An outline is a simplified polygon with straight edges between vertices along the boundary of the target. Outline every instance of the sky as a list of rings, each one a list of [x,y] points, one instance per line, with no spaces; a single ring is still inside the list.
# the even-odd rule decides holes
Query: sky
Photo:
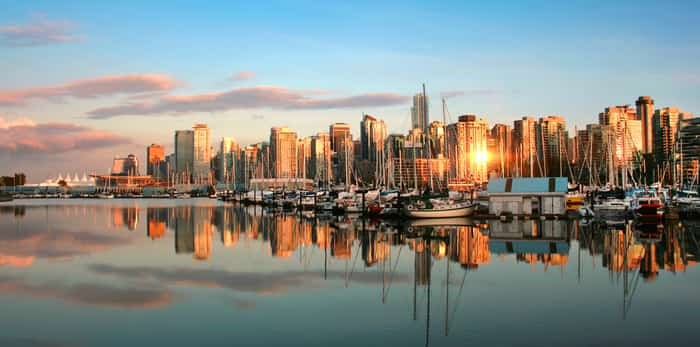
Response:
[[[391,132],[405,133],[409,129],[411,98],[425,82],[430,101],[431,120],[442,120],[441,97],[447,97],[448,121],[468,112],[487,119],[489,124],[510,123],[523,116],[563,115],[570,130],[597,121],[597,116],[606,106],[632,104],[640,94],[653,96],[657,107],[676,106],[697,115],[700,111],[700,28],[697,24],[699,1],[473,1],[354,1],[350,2],[290,1],[245,2],[241,1],[130,1],[108,2],[82,1],[0,1],[0,145],[0,175],[23,171],[33,183],[60,173],[105,172],[114,157],[133,153],[144,159],[146,145],[159,142],[172,152],[174,131],[201,122],[211,126],[213,146],[225,135],[244,145],[269,139],[269,127],[287,125],[303,137],[327,130],[332,122],[350,122],[357,137],[363,112],[385,120]]]

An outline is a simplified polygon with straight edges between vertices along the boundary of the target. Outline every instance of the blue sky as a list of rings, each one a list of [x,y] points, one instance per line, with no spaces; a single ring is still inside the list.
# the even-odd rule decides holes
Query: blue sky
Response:
[[[593,1],[453,2],[341,2],[282,1],[268,2],[122,1],[115,3],[79,1],[0,1],[0,92],[12,93],[108,76],[147,74],[169,76],[178,86],[154,91],[161,94],[118,92],[92,97],[33,97],[14,104],[0,104],[0,115],[5,123],[20,119],[74,124],[92,130],[106,131],[129,139],[86,151],[77,145],[58,155],[54,168],[80,172],[108,166],[110,155],[134,152],[142,157],[146,143],[160,142],[171,148],[173,131],[202,121],[212,126],[214,139],[231,135],[244,145],[268,138],[270,126],[288,125],[304,136],[325,130],[332,121],[347,121],[357,128],[363,111],[387,120],[391,131],[402,132],[408,129],[410,101],[394,99],[416,93],[424,81],[431,99],[431,118],[440,119],[440,94],[461,92],[447,101],[452,119],[463,113],[475,113],[494,123],[508,123],[524,115],[564,115],[570,128],[596,122],[598,112],[608,105],[633,104],[638,95],[652,95],[658,107],[675,105],[694,113],[700,112],[700,30],[696,22],[700,2]],[[133,103],[133,95],[152,103],[169,96],[195,96],[261,86],[276,86],[315,100],[342,98],[342,107],[255,104],[251,107],[207,107],[207,111],[172,111],[169,104],[149,114],[130,114],[101,119],[89,118],[90,111]],[[41,23],[58,24],[71,39],[21,44],[2,36],[4,27],[24,28]],[[19,150],[15,147],[0,154],[14,160],[20,169],[37,170],[33,164],[41,151]],[[85,151],[84,162],[65,163],[61,158]],[[344,97],[382,95],[379,101],[346,101]],[[231,77],[244,70],[255,76],[241,81]],[[388,94],[392,101],[383,103]]]

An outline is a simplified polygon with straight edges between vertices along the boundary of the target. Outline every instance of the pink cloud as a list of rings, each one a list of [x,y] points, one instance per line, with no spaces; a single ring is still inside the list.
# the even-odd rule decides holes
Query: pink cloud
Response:
[[[93,129],[88,127],[65,123],[35,123],[31,120],[9,121],[0,118],[0,153],[39,154],[55,154],[77,150],[90,150],[130,143],[130,139],[110,132]]]
[[[238,72],[232,76],[232,80],[235,81],[242,81],[251,79],[255,77],[256,73],[253,71],[240,71]]]
[[[50,20],[42,15],[34,15],[29,23],[21,25],[0,26],[0,43],[9,46],[14,46],[18,47],[25,46],[35,46],[56,43],[64,43],[80,41],[84,38],[73,32],[75,26],[72,22],[66,21],[58,21]]]
[[[61,85],[38,87],[26,89],[14,90],[0,90],[0,105],[21,104],[30,99],[61,99],[66,97],[83,98],[92,98],[122,94],[133,94],[168,91],[174,89],[180,83],[167,75],[151,74],[130,74],[128,75],[115,75],[72,81]]]
[[[178,114],[197,112],[218,112],[236,109],[268,108],[277,109],[327,109],[373,107],[381,107],[402,104],[408,101],[408,97],[392,93],[371,93],[344,97],[326,98],[319,98],[313,95],[323,95],[319,91],[307,92],[279,86],[256,86],[236,88],[225,92],[192,95],[166,96],[154,102],[131,102],[111,107],[100,108],[88,112],[89,118],[101,119],[127,115]]]

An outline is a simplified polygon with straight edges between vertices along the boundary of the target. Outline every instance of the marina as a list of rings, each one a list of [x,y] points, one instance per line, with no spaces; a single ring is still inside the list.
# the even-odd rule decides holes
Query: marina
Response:
[[[572,219],[484,220],[463,217],[406,220],[365,218],[358,214],[335,215],[318,211],[298,211],[271,206],[236,204],[208,198],[170,199],[22,199],[0,205],[0,260],[4,269],[0,279],[3,331],[0,341],[17,341],[28,338],[60,344],[126,345],[151,341],[175,346],[224,344],[234,340],[243,345],[355,345],[400,344],[410,346],[470,344],[523,345],[581,345],[615,343],[622,346],[670,344],[686,345],[692,341],[692,307],[698,304],[695,293],[700,276],[696,263],[699,251],[700,222],[668,222],[651,226],[634,220],[620,222]],[[127,336],[110,327],[126,319],[136,323],[156,320],[175,329],[165,334],[153,334],[152,328],[132,329]],[[323,343],[300,331],[311,321],[320,329],[339,329],[351,325],[363,334],[325,336]],[[200,335],[190,321],[193,314],[217,334]],[[548,326],[549,334],[518,327],[524,319]],[[651,315],[666,315],[675,319],[655,321],[655,329],[643,329]],[[261,335],[258,327],[265,322],[279,328]],[[502,334],[497,326],[511,326],[518,334]],[[48,327],[37,331],[29,328],[36,325]],[[542,315],[531,315],[535,307]],[[53,320],[58,313],[65,319]]]

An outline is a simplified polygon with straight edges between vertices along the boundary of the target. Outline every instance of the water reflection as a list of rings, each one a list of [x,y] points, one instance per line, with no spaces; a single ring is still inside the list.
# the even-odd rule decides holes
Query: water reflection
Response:
[[[393,222],[268,211],[258,207],[240,207],[215,203],[188,205],[171,204],[155,205],[120,202],[109,204],[3,206],[0,210],[0,267],[14,270],[0,276],[0,299],[5,295],[52,299],[84,306],[162,309],[186,299],[176,293],[182,286],[199,290],[218,289],[230,294],[230,307],[251,311],[262,310],[257,296],[275,296],[316,290],[336,283],[352,291],[351,284],[378,288],[372,301],[388,308],[400,304],[409,309],[401,313],[406,320],[423,322],[422,343],[457,341],[439,339],[429,328],[439,326],[442,337],[463,334],[454,325],[467,324],[464,296],[471,297],[472,305],[497,300],[505,302],[512,299],[496,296],[505,288],[517,292],[520,287],[535,288],[546,293],[561,285],[554,282],[586,284],[614,291],[612,304],[622,307],[617,318],[628,319],[641,287],[659,282],[670,283],[683,278],[677,275],[694,270],[699,249],[697,239],[700,228],[692,222],[670,222],[660,226],[639,225],[632,223],[581,223],[575,220],[529,220],[517,222],[456,220]],[[71,279],[77,283],[47,280],[31,271],[48,272],[77,260],[82,260],[84,273]],[[162,254],[147,254],[161,249],[172,255],[172,264],[163,259]],[[358,289],[347,293],[361,297],[369,292]],[[123,254],[134,255],[134,261],[124,261]],[[482,280],[466,281],[483,273]]]

